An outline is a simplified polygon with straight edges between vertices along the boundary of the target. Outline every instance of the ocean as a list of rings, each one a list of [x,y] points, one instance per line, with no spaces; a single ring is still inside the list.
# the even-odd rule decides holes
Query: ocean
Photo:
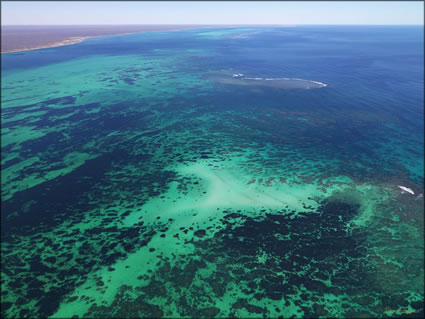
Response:
[[[273,27],[213,28],[164,32],[152,32],[94,38],[73,45],[1,55],[1,182],[2,186],[1,235],[1,317],[305,317],[423,317],[424,306],[424,26],[299,26]]]

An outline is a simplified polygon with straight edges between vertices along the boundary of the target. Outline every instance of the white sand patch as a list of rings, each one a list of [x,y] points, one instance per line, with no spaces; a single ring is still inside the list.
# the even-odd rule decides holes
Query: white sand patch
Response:
[[[198,185],[189,185],[188,193],[183,195],[177,182],[170,182],[168,191],[160,197],[153,198],[144,205],[141,210],[135,211],[124,220],[124,226],[130,226],[138,222],[143,215],[143,221],[153,222],[158,215],[163,219],[173,218],[177,223],[186,226],[190,223],[204,221],[217,213],[217,209],[248,210],[252,213],[261,209],[285,209],[299,211],[303,210],[303,202],[310,201],[305,198],[323,195],[315,185],[281,184],[276,182],[273,188],[258,184],[247,184],[246,180],[252,180],[253,176],[247,176],[241,171],[236,168],[215,168],[207,165],[211,162],[206,160],[194,163],[188,166],[184,165],[175,168],[181,176],[196,178],[201,180]],[[317,206],[315,202],[311,201],[310,205]],[[195,212],[197,216],[192,216]]]

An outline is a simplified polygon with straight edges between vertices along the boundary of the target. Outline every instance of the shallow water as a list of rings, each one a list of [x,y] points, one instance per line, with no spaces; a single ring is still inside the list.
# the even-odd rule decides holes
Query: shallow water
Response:
[[[2,55],[2,317],[72,317],[232,317],[320,317],[423,316],[424,291],[424,214],[423,27],[320,27],[250,28],[192,30],[94,38],[71,46]],[[296,79],[273,81],[233,78],[233,73],[255,78]],[[306,89],[311,80],[318,83],[314,89]],[[410,188],[413,194],[398,187]]]

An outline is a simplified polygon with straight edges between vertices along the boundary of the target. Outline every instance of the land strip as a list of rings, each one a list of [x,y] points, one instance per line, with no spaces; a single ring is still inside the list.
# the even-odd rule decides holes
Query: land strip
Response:
[[[170,31],[188,29],[210,28],[237,27],[229,25],[39,25],[35,26],[25,25],[13,26],[1,26],[1,53],[19,52],[24,51],[70,45],[80,42],[88,38],[144,32],[163,31]]]

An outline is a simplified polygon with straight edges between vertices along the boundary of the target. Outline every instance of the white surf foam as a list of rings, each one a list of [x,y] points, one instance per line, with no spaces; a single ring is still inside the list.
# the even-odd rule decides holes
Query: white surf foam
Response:
[[[247,80],[264,81],[275,81],[279,80],[290,81],[301,81],[313,83],[319,86],[320,87],[326,87],[327,85],[327,84],[322,82],[310,80],[303,79],[297,78],[289,78],[285,77],[279,78],[270,78],[252,77],[244,77],[243,79]],[[237,76],[233,75],[233,77],[241,77],[237,75],[235,75]]]
[[[409,188],[404,186],[398,185],[398,187],[404,191],[409,193],[413,195],[414,195],[414,191],[413,190]]]

